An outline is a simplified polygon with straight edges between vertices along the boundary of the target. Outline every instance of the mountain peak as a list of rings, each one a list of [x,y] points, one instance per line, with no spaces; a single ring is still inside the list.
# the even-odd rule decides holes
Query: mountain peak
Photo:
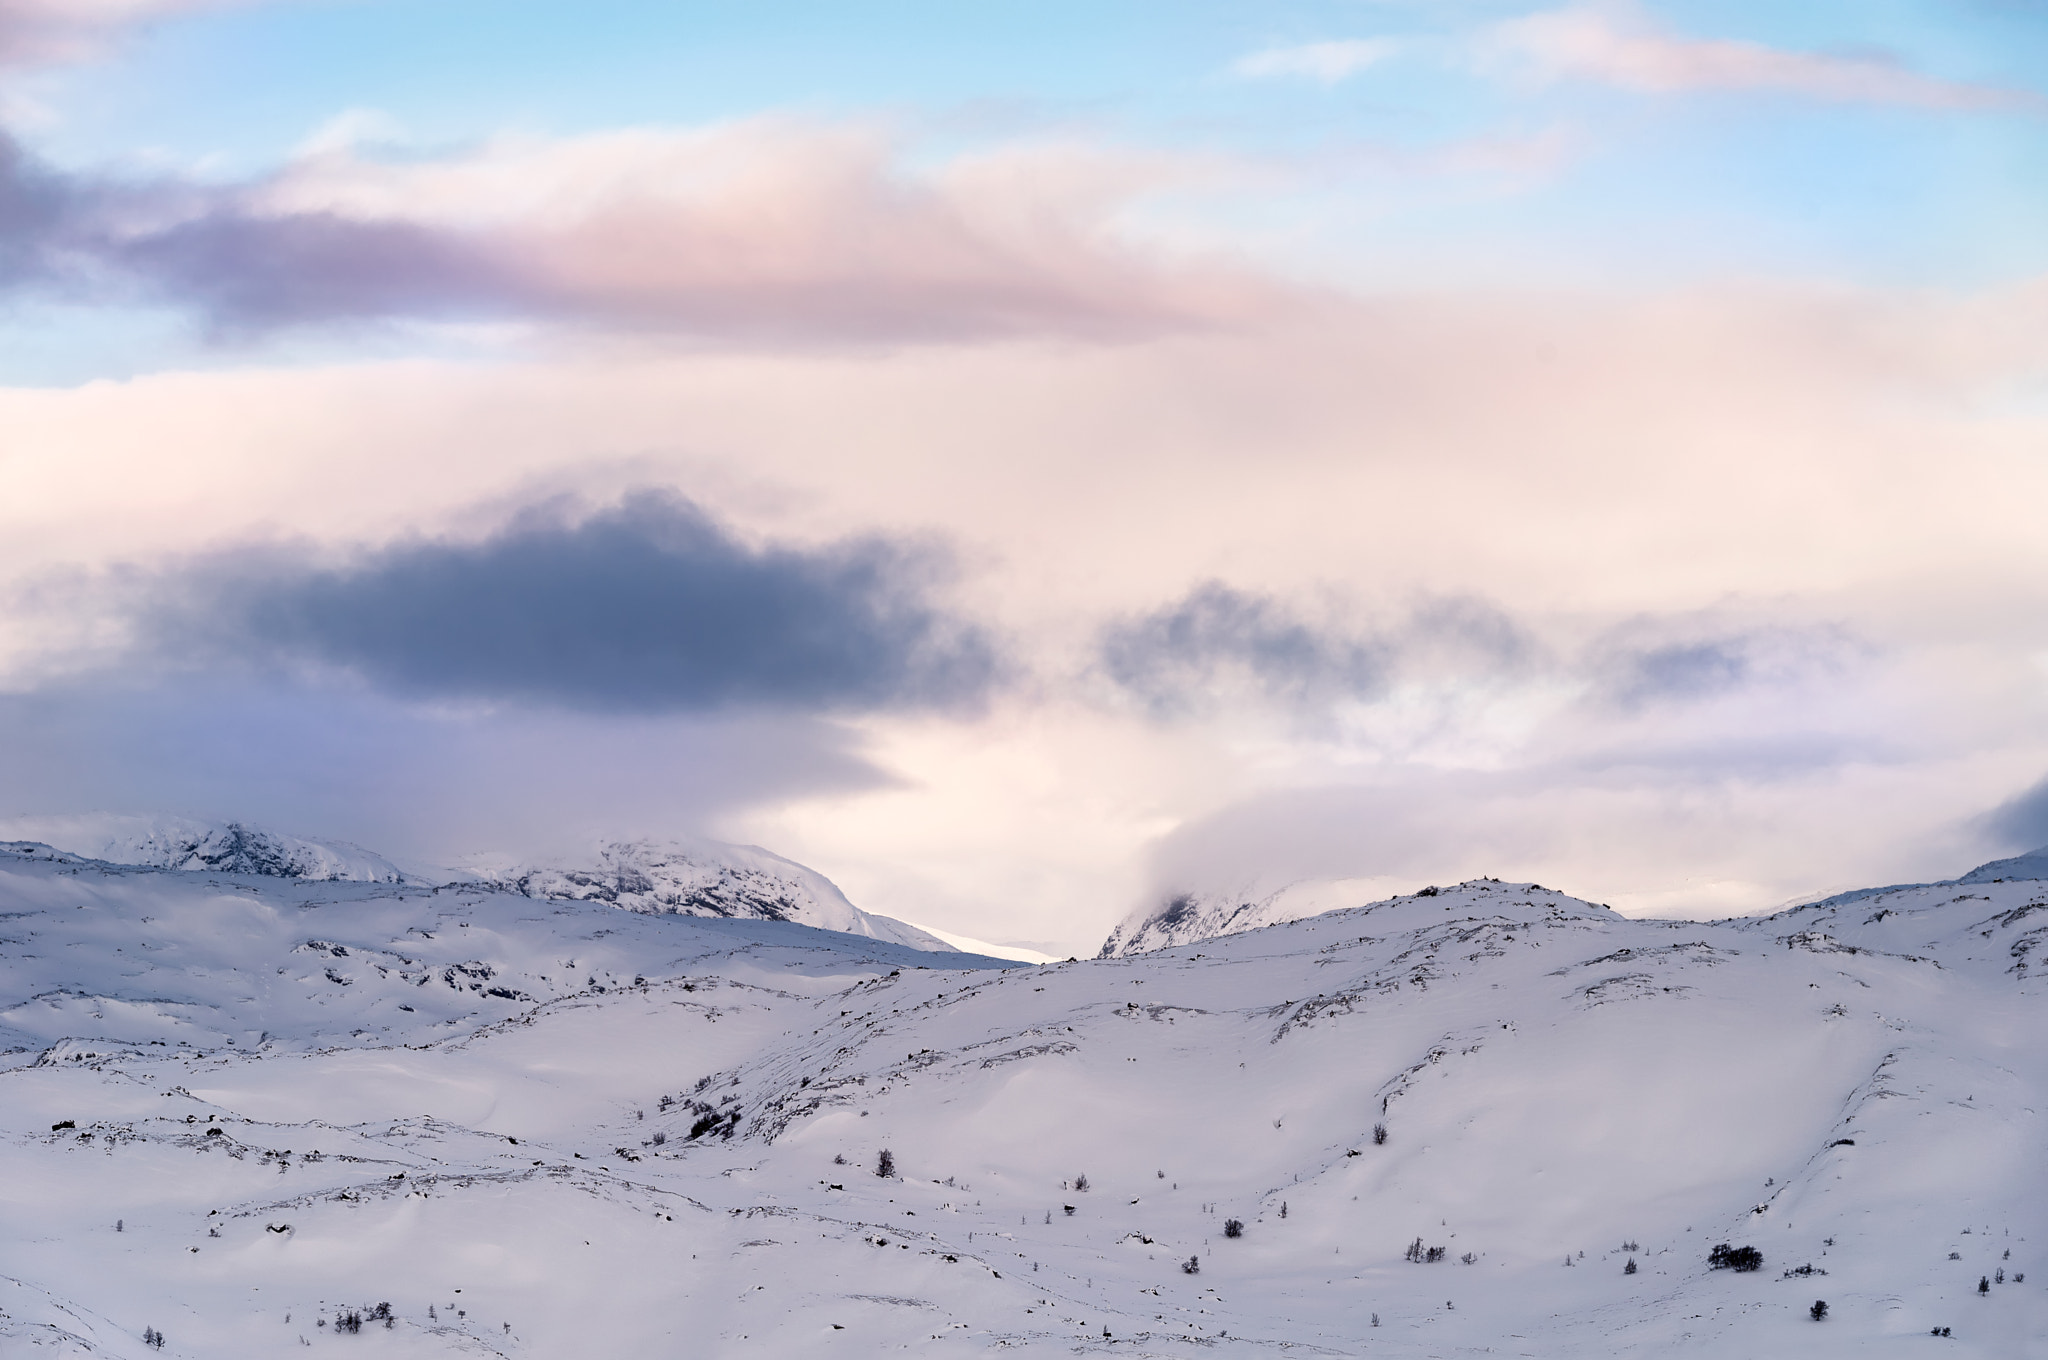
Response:
[[[148,816],[94,813],[66,816],[23,817],[0,821],[0,840],[33,841],[70,854],[122,865],[173,870],[242,874],[315,881],[400,882],[406,876],[387,859],[350,842],[290,835],[235,821],[218,822],[167,815]]]

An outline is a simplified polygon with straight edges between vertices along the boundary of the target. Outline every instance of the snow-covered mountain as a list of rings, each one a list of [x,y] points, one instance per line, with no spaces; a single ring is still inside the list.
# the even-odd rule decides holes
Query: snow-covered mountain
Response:
[[[218,823],[173,816],[98,814],[0,819],[0,840],[40,842],[69,853],[112,863],[178,870],[244,874],[323,881],[398,882],[405,876],[385,858],[347,842],[287,835],[234,821]]]
[[[1979,866],[1955,881],[1960,884],[1976,884],[2008,880],[2037,880],[2048,879],[2048,845],[2018,856],[1989,862]]]
[[[1275,890],[1251,886],[1219,891],[1186,890],[1165,894],[1157,901],[1140,905],[1112,930],[1096,957],[1120,957],[1300,919],[1374,900],[1375,896],[1366,886],[1371,880],[1311,879],[1291,882]]]
[[[1351,879],[1304,879],[1273,890],[1178,891],[1139,906],[1113,929],[1096,957],[1121,957],[1313,917],[1335,909],[1372,903],[1379,881]],[[2048,846],[2025,854],[1984,864],[1957,878],[1936,883],[1859,889],[1826,897],[1822,905],[1845,903],[1915,887],[1939,888],[2009,881],[2048,879]],[[1420,896],[1433,896],[1441,890],[1432,886],[1421,890]]]
[[[1641,922],[1533,885],[1480,881],[1129,957],[1028,968],[770,921],[621,912],[600,901],[538,898],[470,884],[435,888],[124,868],[18,845],[0,857],[0,1188],[0,1355],[253,1357],[363,1346],[396,1356],[993,1354],[1841,1357],[1915,1353],[1944,1327],[1943,1356],[2026,1357],[2048,1331],[2048,1171],[2043,1170],[2048,883],[1927,885],[1728,923]],[[1721,1243],[1756,1249],[1760,1270],[1714,1269]]]
[[[825,875],[758,847],[682,837],[598,842],[579,860],[531,863],[506,855],[479,857],[459,870],[403,872],[387,859],[352,843],[284,834],[237,821],[216,822],[166,815],[98,814],[0,819],[0,841],[37,842],[71,855],[126,866],[335,882],[467,885],[549,901],[592,901],[631,911],[789,922],[885,940],[928,951],[951,952],[955,946],[914,926],[855,907]]]
[[[504,858],[479,859],[467,867],[482,885],[546,901],[596,901],[636,912],[783,921],[890,941],[921,950],[948,952],[955,946],[903,922],[860,910],[827,878],[813,870],[758,847],[680,838],[600,842],[585,861],[531,865]]]

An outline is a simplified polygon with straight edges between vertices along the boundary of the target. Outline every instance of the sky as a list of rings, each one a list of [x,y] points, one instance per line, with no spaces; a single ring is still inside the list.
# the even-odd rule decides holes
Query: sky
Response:
[[[690,833],[760,844],[825,871],[862,907],[979,939],[1087,951],[1126,913],[1184,891],[1258,896],[1301,878],[1344,879],[1362,899],[1482,875],[1543,882],[1639,915],[1731,915],[1851,886],[1935,878],[2048,842],[2048,12],[2039,0],[1519,4],[1501,2],[656,4],[617,0],[0,0],[0,800],[4,814],[169,811],[351,840],[421,866],[487,853],[569,854],[595,837]]]

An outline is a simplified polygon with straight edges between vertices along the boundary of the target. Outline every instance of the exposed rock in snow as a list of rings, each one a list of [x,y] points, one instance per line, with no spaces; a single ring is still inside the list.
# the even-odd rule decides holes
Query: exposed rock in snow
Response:
[[[587,862],[529,865],[503,858],[481,858],[467,866],[481,884],[541,900],[598,901],[636,912],[782,921],[890,941],[926,951],[951,952],[955,947],[907,923],[857,909],[831,881],[815,871],[758,847],[684,838],[599,842]]]
[[[72,854],[117,864],[188,871],[205,871],[313,880],[396,883],[405,876],[385,858],[348,842],[287,835],[234,821],[216,823],[172,816],[136,816],[103,814],[0,819],[0,841],[34,841]]]

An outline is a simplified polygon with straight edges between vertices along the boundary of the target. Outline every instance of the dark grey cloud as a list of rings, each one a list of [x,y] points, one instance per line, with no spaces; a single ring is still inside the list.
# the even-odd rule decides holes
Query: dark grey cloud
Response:
[[[1746,649],[1738,643],[1722,640],[1665,644],[1628,652],[1616,658],[1609,684],[1614,698],[1630,706],[1663,699],[1687,699],[1701,697],[1735,687],[1751,674],[1751,661]]]
[[[2048,848],[2048,778],[1994,808],[1983,820],[1984,827],[1998,845],[2014,850],[2027,851]]]
[[[1455,597],[1426,600],[1389,628],[1371,629],[1311,617],[1281,599],[1209,580],[1158,610],[1112,622],[1099,635],[1097,661],[1107,678],[1164,717],[1246,697],[1308,713],[1342,701],[1369,700],[1384,693],[1396,674],[1519,674],[1540,659],[1541,649],[1513,619],[1484,601]]]
[[[1109,678],[1162,715],[1184,710],[1220,690],[1248,687],[1267,698],[1298,706],[1378,693],[1384,686],[1390,658],[1389,645],[1375,639],[1347,637],[1307,622],[1274,597],[1241,591],[1214,580],[1198,585],[1180,600],[1155,611],[1113,623],[1102,632],[1098,661]]]
[[[590,711],[652,713],[757,708],[825,713],[970,706],[987,695],[999,672],[996,648],[986,633],[931,601],[945,563],[935,552],[871,536],[813,548],[748,544],[688,500],[665,492],[640,492],[592,514],[540,508],[478,541],[425,540],[397,544],[336,567],[297,568],[274,553],[232,555],[165,580],[147,627],[154,646],[169,657],[338,668],[390,693],[427,698],[496,700]]]
[[[1747,688],[1781,687],[1843,674],[1857,658],[1869,656],[1870,648],[1838,626],[1827,624],[1792,626],[1772,624],[1732,625],[1728,619],[1681,616],[1672,618],[1634,620],[1608,634],[1587,650],[1582,669],[1593,680],[1596,702],[1630,713],[1652,707],[1701,702]]]

